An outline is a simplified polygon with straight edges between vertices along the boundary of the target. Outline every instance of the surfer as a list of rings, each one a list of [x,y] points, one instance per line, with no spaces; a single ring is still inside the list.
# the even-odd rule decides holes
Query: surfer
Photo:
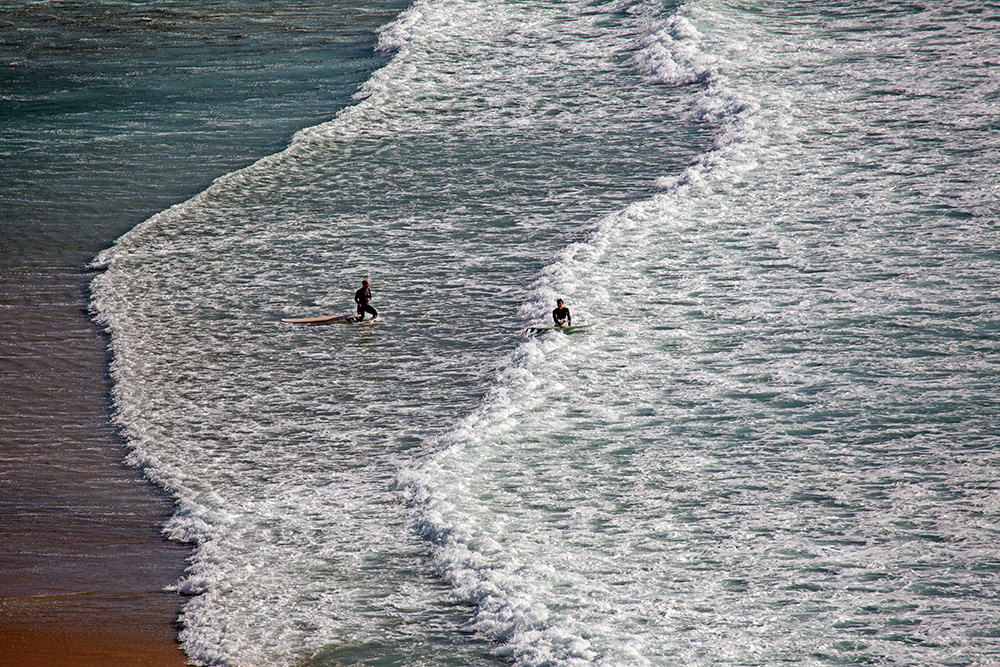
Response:
[[[371,299],[371,294],[368,280],[363,280],[361,288],[356,291],[354,298],[357,305],[358,321],[360,322],[364,320],[364,316],[366,312],[372,314],[372,321],[378,318],[378,311],[368,304]]]
[[[556,326],[557,326],[561,329],[567,326],[571,326],[571,315],[569,309],[565,307],[562,299],[557,299],[557,307],[552,312],[553,320]]]

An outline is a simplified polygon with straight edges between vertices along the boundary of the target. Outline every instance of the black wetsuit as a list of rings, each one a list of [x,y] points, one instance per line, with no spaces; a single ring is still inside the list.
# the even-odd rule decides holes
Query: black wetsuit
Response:
[[[371,306],[369,304],[371,297],[370,289],[367,287],[363,287],[356,291],[354,298],[357,305],[357,312],[359,316],[359,321],[363,321],[365,313],[371,313],[374,319],[378,317],[378,312]]]
[[[553,309],[552,313],[553,319],[556,326],[571,326],[571,317],[569,309],[565,307]]]

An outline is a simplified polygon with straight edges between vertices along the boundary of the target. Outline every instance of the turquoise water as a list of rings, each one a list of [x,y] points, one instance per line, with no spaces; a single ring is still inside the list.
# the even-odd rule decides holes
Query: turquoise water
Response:
[[[163,208],[196,194],[216,177],[285,147],[295,130],[332,118],[386,56],[374,52],[376,28],[406,6],[403,2],[368,3],[363,8],[347,2],[129,2],[118,0],[90,0],[83,2],[7,2],[0,9],[0,116],[3,126],[0,215],[4,266],[82,265],[117,236]]]
[[[603,665],[984,664],[996,654],[997,395],[997,99],[998,9],[971,3],[923,8],[883,2],[767,5],[533,2],[505,4],[433,0],[415,3],[379,36],[391,59],[363,85],[356,104],[300,134],[288,148],[216,181],[202,193],[147,220],[99,256],[94,306],[113,337],[116,417],[146,472],[179,500],[169,533],[196,545],[180,589],[191,597],[181,617],[183,647],[197,664]],[[296,328],[280,318],[350,312],[352,292],[368,278],[381,316],[375,324]],[[557,296],[565,299],[578,323],[597,323],[588,335],[523,334],[546,320]]]

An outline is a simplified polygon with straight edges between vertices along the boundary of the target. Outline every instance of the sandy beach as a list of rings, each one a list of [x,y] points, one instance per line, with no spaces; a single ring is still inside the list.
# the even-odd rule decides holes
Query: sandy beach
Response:
[[[137,471],[122,464],[126,452],[120,436],[110,422],[106,339],[87,314],[87,285],[91,276],[83,268],[33,267],[8,268],[0,278],[0,430],[2,434],[0,499],[0,665],[152,665],[167,666],[187,663],[176,642],[176,620],[183,598],[163,591],[182,574],[188,547],[168,540],[160,533],[172,503]]]

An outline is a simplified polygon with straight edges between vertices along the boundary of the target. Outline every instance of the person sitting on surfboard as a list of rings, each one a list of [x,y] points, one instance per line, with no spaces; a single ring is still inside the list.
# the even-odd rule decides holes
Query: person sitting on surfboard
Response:
[[[557,299],[557,307],[552,312],[552,314],[555,325],[561,329],[567,326],[571,326],[571,315],[569,309],[565,307],[562,299]]]
[[[354,299],[357,305],[357,312],[359,316],[358,321],[360,322],[364,320],[364,316],[366,312],[373,314],[372,321],[378,318],[378,311],[368,304],[371,299],[371,294],[368,280],[362,280],[362,286],[355,294]]]

